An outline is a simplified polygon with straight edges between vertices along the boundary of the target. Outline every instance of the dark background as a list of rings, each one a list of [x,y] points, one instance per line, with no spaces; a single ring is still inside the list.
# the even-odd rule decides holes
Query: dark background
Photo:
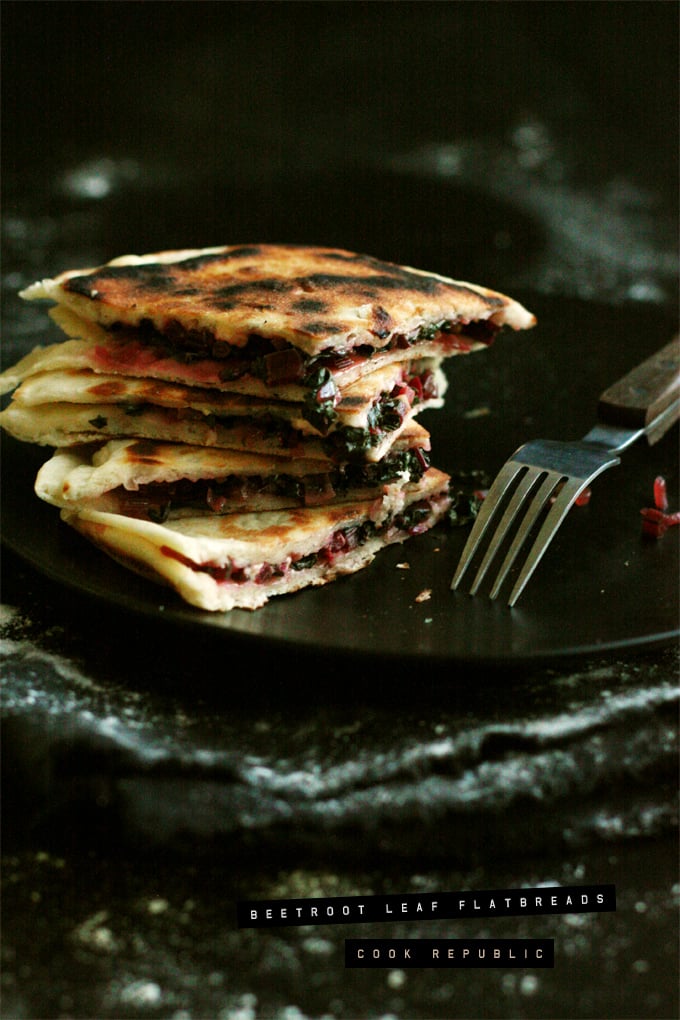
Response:
[[[309,240],[380,252],[384,257],[485,278],[502,288],[540,255],[549,216],[530,194],[532,188],[552,188],[556,198],[572,197],[560,212],[564,220],[575,215],[579,201],[596,191],[617,222],[635,207],[651,231],[662,206],[669,225],[677,199],[677,29],[673,3],[30,3],[3,4],[3,173],[10,238],[13,202],[30,199],[33,215],[57,216],[68,202],[68,217],[50,227],[64,232],[65,259],[94,235],[106,254],[223,243],[224,239]],[[608,225],[589,221],[576,227],[602,233]],[[609,243],[626,248],[631,239],[615,235]]]
[[[325,654],[269,654],[265,641],[243,642],[151,623],[56,583],[6,549],[3,556],[4,1016],[252,1020],[317,1018],[671,1017],[677,1016],[677,663],[674,646],[520,666],[349,661]],[[42,309],[21,304],[16,291],[39,277],[136,251],[262,241],[306,241],[346,247],[482,283],[523,296],[570,347],[542,360],[525,386],[536,409],[532,428],[557,422],[541,413],[563,386],[577,400],[581,368],[588,370],[588,399],[573,412],[580,427],[591,394],[677,322],[678,6],[672,3],[2,3],[3,364],[55,334]],[[615,882],[619,910],[606,916],[423,926],[385,925],[241,933],[235,926],[235,899],[532,886]],[[554,937],[557,963],[553,972],[445,972],[344,972],[342,939],[361,937]],[[676,432],[661,451],[673,496],[677,495]],[[587,358],[577,344],[582,321],[589,322]],[[653,614],[653,593],[646,592],[639,614]],[[516,390],[506,369],[507,406]],[[490,468],[509,451],[490,450]],[[644,454],[631,461],[641,480]]]

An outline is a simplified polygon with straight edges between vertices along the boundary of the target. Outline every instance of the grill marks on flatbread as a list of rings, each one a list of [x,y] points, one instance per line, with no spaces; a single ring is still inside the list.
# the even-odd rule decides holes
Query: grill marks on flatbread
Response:
[[[71,309],[79,315],[108,327],[116,325],[149,326],[188,350],[203,335],[239,348],[247,344],[252,335],[283,341],[312,356],[330,348],[347,351],[363,344],[376,349],[388,346],[396,337],[407,338],[422,327],[447,323],[453,328],[480,321],[522,329],[533,324],[534,318],[515,300],[489,289],[347,251],[319,247],[286,245],[251,245],[124,256],[96,269],[72,270],[29,287],[22,295],[28,299],[48,298]]]
[[[74,444],[119,435],[247,449],[249,444],[242,424],[246,415],[252,423],[252,447],[259,452],[288,451],[316,457],[319,445],[336,459],[359,455],[374,461],[383,457],[413,415],[441,404],[447,381],[440,367],[445,358],[483,348],[504,324],[516,329],[532,326],[535,318],[516,301],[495,291],[343,250],[293,245],[243,245],[124,256],[93,270],[72,270],[29,287],[22,295],[28,299],[47,298],[58,303],[50,314],[70,339],[31,354],[0,378],[0,389],[18,388],[12,405],[0,422],[21,439],[53,445]],[[92,414],[85,416],[81,404],[90,402]],[[86,384],[88,372],[101,377]]]
[[[67,339],[33,351],[0,376],[0,393],[14,393],[0,424],[18,439],[57,448],[35,479],[36,494],[60,508],[63,520],[125,566],[175,589],[187,602],[207,610],[256,609],[276,595],[327,582],[367,566],[381,547],[426,531],[442,518],[450,503],[447,475],[429,466],[429,435],[414,418],[423,410],[441,406],[448,383],[441,366],[447,358],[486,348],[501,328],[527,329],[535,317],[512,298],[489,289],[347,251],[315,246],[257,244],[127,255],[96,268],[71,270],[28,287],[21,296],[55,302],[50,314]]]

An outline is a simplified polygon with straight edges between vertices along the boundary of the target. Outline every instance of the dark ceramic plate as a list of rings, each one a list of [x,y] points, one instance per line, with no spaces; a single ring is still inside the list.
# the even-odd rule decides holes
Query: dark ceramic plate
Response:
[[[642,538],[639,509],[651,503],[655,475],[665,475],[672,500],[677,500],[677,429],[676,425],[654,448],[641,441],[624,454],[621,465],[606,472],[595,484],[590,505],[573,509],[518,603],[510,610],[504,602],[450,592],[449,584],[469,529],[441,525],[433,532],[382,552],[367,570],[324,587],[274,599],[258,612],[205,613],[186,605],[173,593],[135,576],[107,558],[60,522],[58,512],[33,496],[32,483],[45,451],[4,438],[2,523],[4,543],[41,572],[92,597],[143,615],[227,637],[253,639],[287,651],[300,650],[497,663],[668,643],[679,634],[678,575],[678,527],[658,541]],[[645,306],[614,307],[535,295],[517,295],[537,314],[540,326],[526,334],[504,334],[490,350],[449,362],[450,385],[445,407],[422,418],[432,434],[432,463],[449,472],[483,469],[492,475],[515,448],[530,437],[578,438],[591,427],[598,393],[669,339],[673,324]],[[418,594],[431,589],[430,598],[417,602]]]

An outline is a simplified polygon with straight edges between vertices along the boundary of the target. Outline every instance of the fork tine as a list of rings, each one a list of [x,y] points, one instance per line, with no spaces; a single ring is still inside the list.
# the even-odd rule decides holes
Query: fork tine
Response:
[[[499,571],[489,595],[492,600],[496,598],[508,572],[513,564],[531,529],[536,522],[546,503],[563,477],[561,473],[550,471],[544,479],[530,503]]]
[[[520,480],[505,510],[482,560],[470,589],[470,594],[474,596],[480,586],[494,557],[505,538],[513,522],[517,517],[522,507],[530,497],[532,491],[543,474],[542,471],[529,468]]]
[[[527,466],[510,461],[507,461],[500,470],[480,508],[458,564],[451,583],[451,589],[455,590],[460,584],[464,574],[471,562],[490,523],[494,513],[508,488],[518,473]]]
[[[585,480],[577,478],[573,478],[566,481],[549,512],[529,553],[508,599],[508,605],[514,605],[530,578],[551,541],[572,505],[581,492],[587,487],[590,479]]]

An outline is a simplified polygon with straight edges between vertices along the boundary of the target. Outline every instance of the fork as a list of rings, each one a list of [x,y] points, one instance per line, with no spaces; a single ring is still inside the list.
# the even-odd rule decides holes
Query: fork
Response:
[[[651,445],[658,441],[680,416],[680,336],[673,340],[602,393],[597,406],[597,423],[581,441],[563,442],[544,439],[533,440],[520,447],[501,468],[481,506],[451,583],[451,589],[458,589],[478,550],[482,558],[469,591],[472,596],[478,591],[492,564],[503,548],[507,549],[489,593],[491,599],[497,598],[508,574],[531,535],[536,535],[508,598],[508,605],[514,606],[570,508],[598,475],[620,462],[619,454],[643,435]],[[484,538],[489,540],[482,555]]]

